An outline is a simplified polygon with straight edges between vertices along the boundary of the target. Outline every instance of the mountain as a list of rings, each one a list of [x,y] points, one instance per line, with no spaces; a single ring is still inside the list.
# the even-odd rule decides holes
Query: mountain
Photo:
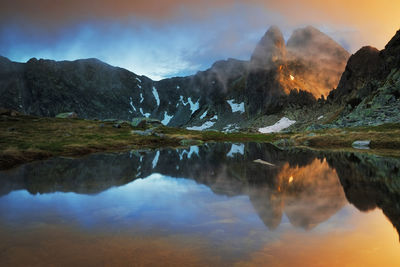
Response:
[[[344,72],[336,89],[329,94],[328,98],[329,102],[341,105],[343,109],[338,118],[333,124],[334,127],[368,125],[376,125],[384,123],[400,121],[400,29],[382,51],[378,49],[368,46],[362,48],[350,57]]]
[[[96,59],[69,61],[38,60],[34,58],[25,63],[17,63],[0,57],[0,107],[12,109],[25,113],[42,116],[54,116],[59,113],[73,111],[83,118],[114,119],[130,120],[135,117],[152,117],[160,120],[166,125],[184,127],[200,130],[205,129],[215,129],[229,131],[250,127],[254,119],[260,116],[278,113],[287,106],[301,106],[313,105],[321,95],[327,95],[330,90],[336,86],[349,55],[342,47],[317,29],[310,27],[296,30],[286,44],[282,34],[276,26],[272,26],[262,38],[256,47],[249,61],[243,61],[232,59],[218,61],[205,71],[200,71],[193,76],[171,78],[158,81],[154,81],[144,76],[140,76],[121,68],[111,66]]]
[[[346,50],[333,40],[318,30],[310,26],[301,29],[295,30],[289,39],[286,46],[282,34],[277,27],[274,26],[269,29],[256,48],[251,58],[249,74],[247,80],[246,94],[247,98],[247,109],[250,114],[269,114],[278,112],[284,108],[288,103],[293,102],[302,103],[310,105],[316,102],[316,98],[327,96],[331,90],[337,86],[340,77],[345,67],[349,54]],[[295,101],[290,101],[291,91]],[[293,90],[300,90],[304,93],[297,93]]]
[[[311,27],[307,27],[295,31],[287,42],[286,49],[286,64],[282,67],[283,72],[289,70],[295,81],[302,79],[306,82],[298,87],[304,89],[297,94],[292,89],[289,94],[282,95],[289,99],[284,101],[282,105],[279,101],[283,96],[267,97],[263,98],[264,103],[268,104],[260,110],[264,110],[273,104],[277,106],[275,113],[270,111],[252,121],[252,128],[258,128],[267,125],[277,125],[283,118],[296,122],[285,130],[312,130],[324,128],[338,128],[358,126],[379,125],[386,123],[400,123],[400,32],[399,30],[382,51],[369,46],[363,47],[349,58],[342,74],[338,75],[338,71],[343,65],[343,61],[341,47],[331,42],[329,37],[319,34],[317,30]],[[325,96],[329,93],[327,99],[323,96],[317,101],[313,101],[309,94],[314,95],[321,93]],[[272,85],[271,87],[289,85],[288,78]],[[323,90],[331,86],[336,88],[332,90]],[[277,91],[281,96],[284,88]],[[287,77],[288,71],[280,77]],[[260,82],[260,76],[255,82]],[[293,68],[293,66],[300,66],[300,68]],[[315,59],[318,63],[312,63]],[[290,95],[294,95],[291,101]],[[267,93],[273,90],[266,90]]]

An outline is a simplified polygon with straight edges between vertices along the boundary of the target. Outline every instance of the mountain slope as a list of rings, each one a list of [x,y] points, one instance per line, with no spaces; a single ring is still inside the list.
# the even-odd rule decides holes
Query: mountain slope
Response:
[[[333,126],[340,127],[344,126],[375,125],[391,122],[400,122],[400,29],[381,52],[374,47],[364,47],[351,56],[337,88],[330,93],[328,100],[333,103],[339,104],[343,106],[343,110]]]

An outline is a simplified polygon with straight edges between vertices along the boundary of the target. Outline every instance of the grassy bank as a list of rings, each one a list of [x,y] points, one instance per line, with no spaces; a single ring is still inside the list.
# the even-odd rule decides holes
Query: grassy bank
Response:
[[[167,147],[176,147],[205,142],[216,141],[226,141],[239,142],[252,141],[269,142],[274,140],[275,135],[249,134],[238,133],[228,134],[217,132],[201,132],[161,126],[155,129],[152,135],[145,136],[131,133],[136,130],[140,131],[145,129],[132,127],[129,123],[120,123],[120,128],[114,128],[115,122],[108,122],[78,119],[44,118],[23,115],[11,116],[1,115],[0,120],[0,169],[8,168],[24,162],[56,156],[74,156],[103,151],[120,151],[136,149]]]
[[[393,149],[400,150],[400,124],[386,124],[378,126],[358,127],[351,128],[331,129],[318,130],[320,131],[293,133],[290,137],[294,146],[305,146],[313,148],[326,148],[331,149],[344,148],[348,148],[352,147],[352,143],[357,140],[370,140],[371,142],[369,146],[372,149]]]
[[[276,142],[281,144],[319,149],[334,149],[351,148],[352,143],[356,140],[371,140],[371,148],[385,150],[391,150],[396,149],[400,151],[400,124],[390,124],[373,127],[365,127],[341,129],[332,129],[309,132],[277,134],[234,133],[224,133],[212,131],[191,131],[183,129],[161,126],[155,129],[152,134],[146,136],[132,133],[132,131],[144,129],[132,127],[129,123],[120,123],[120,128],[114,127],[116,122],[108,122],[78,119],[45,118],[22,115],[11,116],[3,115],[0,118],[0,168],[3,169],[12,167],[18,164],[34,160],[48,158],[54,156],[75,156],[104,151],[123,151],[135,149],[153,149],[163,147],[178,147],[207,142],[246,142],[250,141],[263,142]]]

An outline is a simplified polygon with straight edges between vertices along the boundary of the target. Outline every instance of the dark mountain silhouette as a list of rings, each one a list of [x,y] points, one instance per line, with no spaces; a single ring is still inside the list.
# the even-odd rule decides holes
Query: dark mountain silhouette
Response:
[[[330,102],[338,104],[342,106],[343,110],[339,118],[336,123],[335,127],[366,125],[376,125],[384,123],[400,121],[400,29],[381,52],[375,48],[368,46],[362,48],[350,57],[344,72],[336,89],[329,94],[328,99]]]

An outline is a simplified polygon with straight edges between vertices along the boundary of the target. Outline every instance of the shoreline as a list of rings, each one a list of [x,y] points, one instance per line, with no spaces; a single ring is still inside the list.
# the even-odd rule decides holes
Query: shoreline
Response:
[[[78,157],[94,153],[121,152],[130,150],[187,147],[191,145],[199,145],[209,142],[256,142],[271,143],[281,148],[301,148],[315,150],[341,150],[370,153],[379,155],[400,156],[400,124],[385,124],[377,126],[346,128],[337,128],[304,132],[294,132],[269,134],[253,133],[227,133],[212,131],[194,131],[178,128],[162,126],[151,128],[148,124],[141,127],[135,127],[127,122],[120,123],[117,129],[114,122],[93,120],[37,117],[18,114],[10,116],[3,114],[0,118],[0,170],[9,169],[21,164],[37,160],[41,160],[59,156]],[[352,143],[357,140],[370,140],[370,149],[364,150],[352,148]],[[148,135],[138,134],[149,130]]]

